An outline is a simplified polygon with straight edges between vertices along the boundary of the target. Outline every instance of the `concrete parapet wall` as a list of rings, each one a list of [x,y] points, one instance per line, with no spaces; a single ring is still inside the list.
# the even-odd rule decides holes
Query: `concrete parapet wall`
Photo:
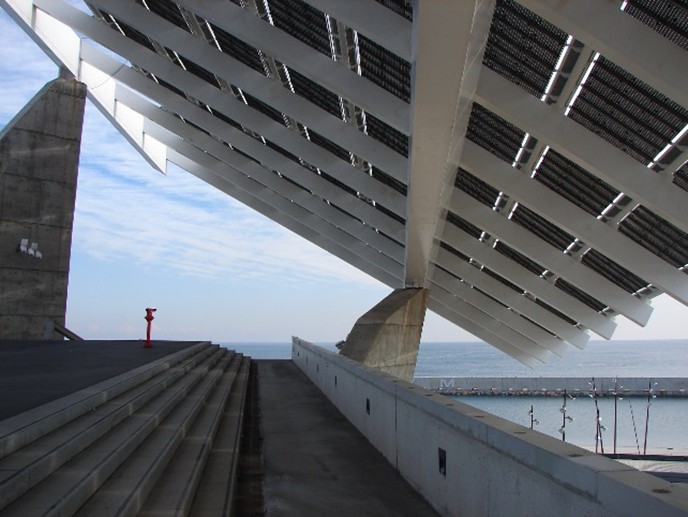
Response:
[[[489,395],[560,395],[565,390],[573,394],[577,392],[588,394],[592,392],[591,378],[571,377],[534,377],[530,378],[522,377],[493,378],[481,377],[416,377],[413,382],[424,388],[445,393],[468,395],[474,394]],[[688,396],[688,378],[619,378],[616,381],[618,395],[631,396],[646,396],[651,385],[655,396],[675,396],[684,397]],[[595,383],[596,393],[600,396],[614,395],[615,383],[613,378],[605,377],[595,377]]]
[[[486,413],[418,386],[381,373],[307,342],[293,338],[292,360],[347,418],[442,515],[526,515],[533,516],[688,515],[688,489],[635,470],[625,465]]]

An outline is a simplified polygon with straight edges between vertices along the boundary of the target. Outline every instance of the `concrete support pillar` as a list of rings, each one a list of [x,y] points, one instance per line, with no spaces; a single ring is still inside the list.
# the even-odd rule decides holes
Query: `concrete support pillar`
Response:
[[[428,289],[407,288],[394,291],[357,321],[340,349],[340,354],[405,380],[412,381],[414,373],[427,303]]]
[[[86,93],[86,85],[65,77],[49,82],[0,133],[0,339],[58,339],[57,335],[44,333],[47,320],[53,320],[64,326],[66,306],[74,210],[81,136]]]

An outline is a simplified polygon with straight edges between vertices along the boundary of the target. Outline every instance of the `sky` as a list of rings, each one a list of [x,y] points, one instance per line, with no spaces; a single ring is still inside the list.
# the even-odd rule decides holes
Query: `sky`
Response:
[[[316,343],[335,342],[344,339],[357,319],[390,293],[391,289],[173,165],[165,175],[154,170],[108,122],[90,102],[86,108],[75,213],[67,311],[67,327],[86,339],[137,339],[145,337],[145,307],[156,307],[153,339],[208,340],[219,342],[288,342],[293,335]],[[58,68],[0,8],[0,127],[4,127],[47,81],[57,77]],[[655,311],[645,329],[619,316],[614,340],[687,339],[688,308],[664,295],[652,301]],[[477,341],[475,337],[435,314],[427,312],[422,341]]]

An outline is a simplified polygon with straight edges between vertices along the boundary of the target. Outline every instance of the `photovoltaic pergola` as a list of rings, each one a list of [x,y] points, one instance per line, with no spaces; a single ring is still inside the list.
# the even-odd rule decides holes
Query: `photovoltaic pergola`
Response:
[[[618,314],[644,326],[651,314],[650,300],[662,292],[688,305],[688,1],[682,0],[575,1],[541,0],[101,0],[0,0],[1,4],[55,61],[88,85],[90,98],[151,164],[162,171],[171,162],[393,288],[429,287],[429,309],[528,365],[564,351],[568,343],[582,348],[592,333],[610,339]]]

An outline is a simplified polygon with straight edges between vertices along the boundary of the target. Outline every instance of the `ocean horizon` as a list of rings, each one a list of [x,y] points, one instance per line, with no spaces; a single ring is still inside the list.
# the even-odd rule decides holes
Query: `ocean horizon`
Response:
[[[571,346],[563,357],[553,356],[548,363],[531,368],[524,365],[484,342],[421,342],[415,377],[639,377],[655,379],[658,383],[657,390],[661,389],[661,377],[688,377],[688,340],[640,340],[590,341],[584,351]],[[684,398],[659,398],[648,401],[646,397],[628,397],[617,402],[616,419],[613,398],[599,399],[600,414],[605,429],[602,433],[605,452],[611,452],[613,445],[613,428],[617,427],[617,448],[632,452],[642,452],[643,448],[665,454],[688,454],[688,400]],[[524,426],[530,426],[530,406],[538,423],[533,425],[536,430],[560,439],[562,399],[558,397],[505,397],[471,396],[456,398],[462,402]],[[597,419],[593,401],[588,397],[579,397],[575,400],[569,399],[567,406],[568,414],[575,419],[566,426],[566,441],[594,450]],[[291,342],[223,342],[219,344],[257,359],[291,359]],[[315,342],[324,348],[336,352],[335,344],[331,342]]]

